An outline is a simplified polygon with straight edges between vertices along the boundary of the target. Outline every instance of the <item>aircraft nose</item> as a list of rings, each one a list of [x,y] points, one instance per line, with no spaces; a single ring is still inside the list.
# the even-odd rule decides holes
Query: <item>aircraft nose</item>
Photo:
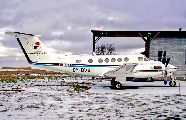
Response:
[[[175,72],[177,69],[177,67],[173,65],[170,65],[170,69],[174,70]]]

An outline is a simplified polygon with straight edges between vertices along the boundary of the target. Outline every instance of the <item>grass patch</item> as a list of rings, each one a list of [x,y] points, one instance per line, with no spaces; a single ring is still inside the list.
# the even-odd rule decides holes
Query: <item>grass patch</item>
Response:
[[[57,101],[64,101],[59,97],[58,97],[54,99]]]
[[[106,109],[102,107],[98,109],[105,110],[103,109]]]
[[[39,107],[37,106],[31,105],[27,105],[27,108],[35,108],[39,109]]]
[[[173,115],[175,116],[167,117],[166,120],[181,120],[180,115]]]
[[[74,91],[78,91],[83,92],[91,88],[92,87],[78,85],[74,85],[74,87],[73,85]]]
[[[167,117],[167,115],[161,115],[161,114],[157,116],[157,118],[162,117]]]
[[[50,104],[49,107],[54,107],[55,105],[54,104]]]
[[[34,76],[29,76],[31,77],[26,77],[26,79],[35,79],[39,77]]]
[[[75,78],[79,77],[82,78],[82,76],[72,75],[67,75],[63,76],[28,76],[23,78],[19,77],[13,78],[0,78],[0,81],[3,82],[9,83],[14,82],[14,83],[18,81],[19,80],[20,81],[24,81],[30,79],[46,79],[47,78],[49,80],[56,80],[66,78]]]
[[[77,111],[82,112],[84,111],[79,109],[79,110]]]
[[[93,116],[93,114],[89,113],[87,113],[87,116]]]
[[[0,111],[1,112],[7,112],[9,110],[7,109]]]
[[[164,108],[163,113],[168,113],[170,111],[165,109]]]
[[[117,109],[115,109],[115,112],[121,112]]]
[[[116,101],[123,101],[123,99],[117,98],[112,98]]]
[[[16,81],[20,79],[16,78],[3,78],[1,79],[0,80],[1,82],[5,82],[8,83],[15,82],[13,83],[18,82]]]
[[[183,104],[183,103],[179,101],[176,101],[173,103],[178,104]]]
[[[158,101],[154,101],[151,103],[165,103],[161,101],[156,100]]]

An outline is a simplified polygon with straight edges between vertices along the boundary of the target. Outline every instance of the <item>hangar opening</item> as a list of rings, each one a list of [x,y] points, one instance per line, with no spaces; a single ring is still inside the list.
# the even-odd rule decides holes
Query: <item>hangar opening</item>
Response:
[[[134,37],[104,37],[102,38],[98,41],[96,42],[95,49],[95,54],[98,55],[110,55],[110,52],[112,55],[116,55],[131,54],[139,54],[145,50],[144,46],[145,42],[140,38]],[[114,50],[112,52],[108,51],[110,50]],[[131,44],[131,43],[135,43],[136,44]]]

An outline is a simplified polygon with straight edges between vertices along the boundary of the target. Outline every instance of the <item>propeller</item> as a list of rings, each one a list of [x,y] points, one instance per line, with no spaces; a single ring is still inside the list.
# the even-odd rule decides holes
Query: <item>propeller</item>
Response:
[[[167,58],[166,62],[164,63],[165,67],[164,78],[164,83],[166,86],[167,82],[167,76],[168,72],[166,71],[170,68],[167,67],[169,63],[170,59],[171,58]]]
[[[158,56],[159,57],[158,60],[162,62],[165,66],[165,69],[163,75],[164,73],[164,82],[165,86],[167,83],[167,77],[168,71],[167,73],[168,68],[169,67],[167,67],[170,61],[170,58],[167,58],[166,60],[166,51],[159,51]],[[162,58],[162,54],[163,52],[163,56]]]

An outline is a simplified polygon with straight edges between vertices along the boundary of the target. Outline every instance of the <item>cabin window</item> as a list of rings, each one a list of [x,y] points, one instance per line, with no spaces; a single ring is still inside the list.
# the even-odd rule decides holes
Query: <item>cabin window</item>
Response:
[[[138,61],[143,61],[143,57],[138,57]]]
[[[118,58],[117,61],[120,62],[123,60],[120,58]]]
[[[124,59],[125,62],[129,61],[129,60],[126,56]]]
[[[103,62],[103,59],[100,58],[99,60],[98,58],[98,62],[101,63]]]
[[[109,61],[108,57],[107,59],[106,57],[105,62],[108,63]]]
[[[91,59],[89,59],[88,62],[91,63],[94,61]]]
[[[115,62],[116,60],[117,59],[113,58],[112,57],[111,62]]]
[[[82,61],[80,60],[76,60],[76,63],[80,63]]]

